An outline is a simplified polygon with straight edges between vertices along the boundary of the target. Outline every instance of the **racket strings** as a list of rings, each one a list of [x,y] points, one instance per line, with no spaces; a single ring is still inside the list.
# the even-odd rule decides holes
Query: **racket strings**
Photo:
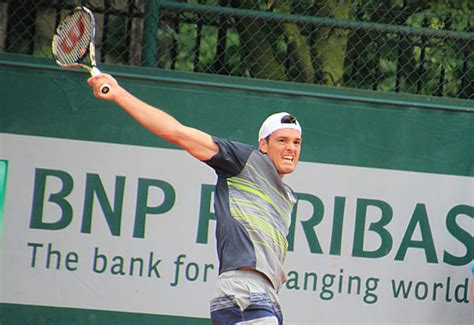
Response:
[[[63,65],[69,65],[76,64],[83,60],[87,53],[89,45],[94,35],[94,24],[90,17],[85,12],[77,11],[64,19],[58,27],[53,43],[53,54],[58,62]]]

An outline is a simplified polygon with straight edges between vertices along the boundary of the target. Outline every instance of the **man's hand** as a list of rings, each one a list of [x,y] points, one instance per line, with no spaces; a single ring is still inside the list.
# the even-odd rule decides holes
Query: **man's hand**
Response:
[[[88,83],[93,89],[94,96],[100,99],[114,101],[121,88],[116,80],[109,74],[101,73],[101,74],[88,78]],[[107,84],[111,87],[110,88],[109,92],[105,94],[100,91],[101,86]]]

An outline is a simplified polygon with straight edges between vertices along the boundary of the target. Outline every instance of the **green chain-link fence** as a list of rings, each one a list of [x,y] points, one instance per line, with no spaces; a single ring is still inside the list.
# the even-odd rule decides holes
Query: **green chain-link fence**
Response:
[[[16,0],[0,1],[0,51],[46,56],[50,56],[50,41],[61,16],[77,5],[87,5],[94,13],[98,22],[97,39],[97,54],[99,61],[117,64],[153,66],[158,68],[293,82],[319,84],[331,86],[474,99],[474,0],[432,1],[388,0],[381,1],[369,0],[201,0],[176,1],[154,0]]]

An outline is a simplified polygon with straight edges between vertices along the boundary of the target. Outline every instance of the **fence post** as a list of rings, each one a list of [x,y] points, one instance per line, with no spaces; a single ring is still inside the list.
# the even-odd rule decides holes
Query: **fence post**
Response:
[[[143,66],[155,67],[157,64],[157,58],[156,56],[158,44],[157,39],[157,35],[159,19],[160,4],[163,0],[150,0],[146,2],[144,14],[144,22],[143,45]]]

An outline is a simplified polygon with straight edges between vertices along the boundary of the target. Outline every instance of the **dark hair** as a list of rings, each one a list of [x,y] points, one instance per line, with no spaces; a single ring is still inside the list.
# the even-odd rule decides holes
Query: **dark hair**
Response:
[[[284,115],[281,119],[281,123],[286,124],[297,124],[297,120],[296,117],[290,114],[286,115]]]

